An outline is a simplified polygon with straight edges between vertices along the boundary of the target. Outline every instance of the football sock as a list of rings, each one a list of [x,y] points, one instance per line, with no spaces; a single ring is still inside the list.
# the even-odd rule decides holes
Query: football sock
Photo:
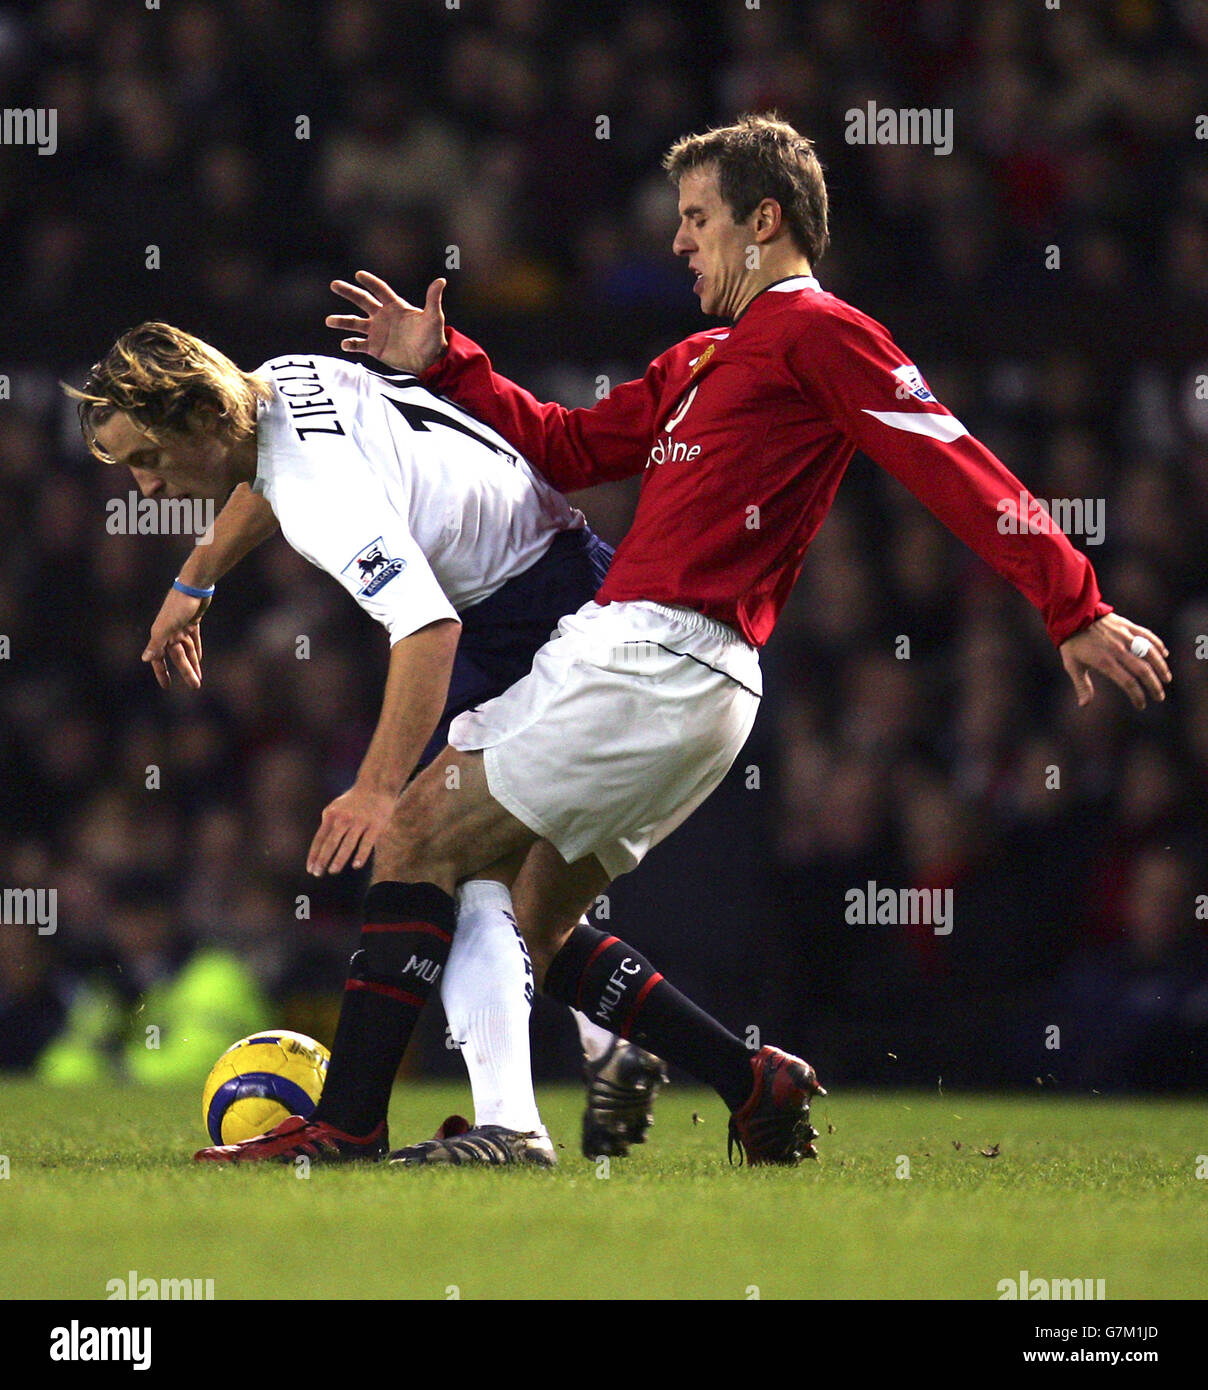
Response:
[[[594,1023],[578,1009],[571,1010],[578,1029],[583,1053],[588,1062],[594,1062],[604,1055],[615,1041],[616,1035]]]
[[[470,1077],[477,1126],[493,1124],[524,1132],[543,1131],[532,1083],[529,1025],[534,988],[532,965],[515,921],[509,888],[493,880],[470,880],[458,889],[457,928],[440,988],[451,1037],[458,1043]]]
[[[583,1011],[591,1022],[606,1028],[686,1070],[715,1088],[732,1111],[744,1103],[752,1091],[751,1053],[743,1043],[674,988],[638,952],[615,937],[583,924],[576,927],[547,969],[544,985],[545,993]]]
[[[455,927],[455,899],[434,884],[424,883],[379,882],[371,885],[365,901],[359,949],[352,955],[323,1094],[313,1116],[353,1135],[367,1134],[386,1118],[393,1079],[422,1008],[447,959]]]

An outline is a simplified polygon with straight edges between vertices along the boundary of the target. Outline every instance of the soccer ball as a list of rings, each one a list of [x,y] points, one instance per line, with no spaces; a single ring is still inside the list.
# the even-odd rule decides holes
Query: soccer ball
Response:
[[[314,1110],[321,1094],[330,1056],[328,1050],[313,1039],[299,1033],[278,1029],[251,1035],[233,1044],[218,1058],[203,1088],[203,1122],[214,1145],[231,1145],[263,1134],[294,1113],[308,1118]]]

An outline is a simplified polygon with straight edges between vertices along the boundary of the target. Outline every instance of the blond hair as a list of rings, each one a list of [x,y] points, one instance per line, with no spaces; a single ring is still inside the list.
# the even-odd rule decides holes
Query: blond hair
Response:
[[[206,416],[214,421],[218,432],[233,443],[255,432],[258,402],[272,396],[268,383],[240,369],[226,356],[191,334],[161,322],[145,322],[121,335],[106,355],[92,367],[81,390],[62,384],[67,395],[77,401],[82,434],[91,453],[103,462],[113,461],[97,443],[94,430],[117,413],[125,414],[157,444],[165,432],[186,433]]]

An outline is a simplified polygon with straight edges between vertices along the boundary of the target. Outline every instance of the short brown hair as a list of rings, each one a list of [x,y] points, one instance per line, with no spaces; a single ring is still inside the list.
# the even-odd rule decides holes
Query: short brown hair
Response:
[[[200,416],[213,416],[219,432],[231,441],[245,438],[256,429],[258,401],[270,399],[270,388],[262,380],[238,368],[228,357],[192,335],[162,322],[145,322],[121,335],[106,355],[92,367],[81,390],[62,384],[67,395],[77,401],[82,433],[90,451],[103,462],[112,462],[96,442],[95,428],[117,413],[125,413],[157,443],[164,432],[186,433]]]
[[[677,185],[685,173],[709,164],[717,165],[719,192],[738,223],[749,217],[764,197],[777,201],[794,243],[814,266],[829,245],[827,192],[822,167],[815,153],[813,143],[773,112],[742,115],[736,124],[679,139],[665,155],[662,166]]]

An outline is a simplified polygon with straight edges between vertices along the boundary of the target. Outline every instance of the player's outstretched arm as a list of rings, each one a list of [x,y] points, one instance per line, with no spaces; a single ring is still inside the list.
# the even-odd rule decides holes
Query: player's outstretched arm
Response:
[[[823,319],[790,350],[790,364],[807,390],[823,403],[851,441],[906,486],[952,532],[1024,594],[1042,614],[1082,707],[1094,697],[1092,669],[1110,678],[1139,710],[1150,700],[1162,701],[1171,676],[1166,645],[1151,631],[1105,608],[1090,562],[1055,524],[1034,522],[1038,505],[1018,478],[933,397],[917,371],[880,325],[844,308]]]
[[[178,574],[181,582],[195,588],[209,588],[277,529],[277,522],[269,504],[246,484],[240,484],[233,492],[215,522],[208,543],[198,543]],[[193,596],[170,588],[153,623],[141,660],[150,664],[160,687],[169,688],[171,677],[169,661],[176,666],[187,687],[200,689],[202,648],[199,624],[211,600]]]
[[[429,376],[424,384],[439,394],[447,394],[471,414],[500,433],[554,487],[565,492],[640,474],[645,468],[652,435],[662,368],[656,360],[642,380],[619,384],[591,409],[569,409],[553,402],[540,402],[525,389],[495,373],[485,352],[462,334],[447,332],[441,302],[446,280],[432,281],[422,310],[408,303],[376,276],[359,270],[355,284],[335,280],[330,288],[362,311],[362,315],[329,315],[327,326],[355,335],[341,340],[343,350],[370,355],[399,370]]]
[[[331,283],[331,290],[361,310],[361,316],[337,314],[329,315],[325,321],[328,327],[354,335],[342,339],[341,346],[344,351],[369,355],[398,370],[418,375],[432,366],[448,346],[441,300],[447,281],[442,278],[435,279],[428,289],[424,307],[420,309],[399,297],[386,282],[366,271],[358,271],[355,276],[356,284],[338,280]]]
[[[1156,634],[1116,613],[1109,613],[1064,641],[1059,649],[1063,664],[1075,688],[1079,706],[1087,705],[1095,695],[1090,670],[1098,670],[1120,687],[1138,710],[1146,707],[1147,697],[1159,701],[1165,700],[1165,686],[1172,678],[1167,662],[1168,649]]]
[[[307,855],[307,871],[312,874],[339,873],[350,861],[356,870],[363,866],[391,818],[399,796],[437,726],[445,703],[462,625],[448,617],[432,623],[393,644],[379,721],[353,787],[327,805]]]

